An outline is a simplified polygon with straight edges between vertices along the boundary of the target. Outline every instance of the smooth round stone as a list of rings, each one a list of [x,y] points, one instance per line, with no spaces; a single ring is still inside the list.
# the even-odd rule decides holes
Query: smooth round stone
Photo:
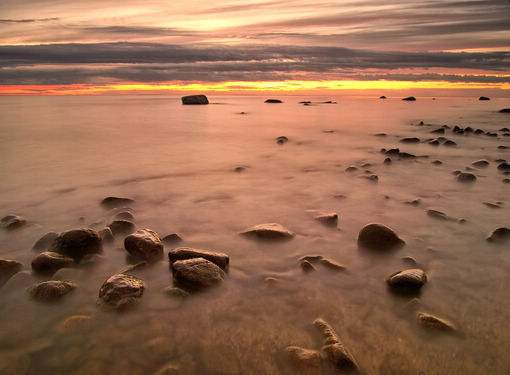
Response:
[[[276,223],[268,223],[256,225],[246,229],[239,234],[246,236],[252,236],[261,239],[289,239],[295,236],[293,232],[284,227],[280,224]]]
[[[58,236],[50,247],[50,251],[59,253],[71,257],[76,260],[79,260],[86,255],[91,254],[100,253],[102,250],[102,242],[101,238],[97,232],[91,229],[74,229],[62,233]]]
[[[489,166],[490,165],[489,161],[485,160],[486,159],[482,159],[477,161],[476,161],[471,164],[474,166],[480,168],[484,168]]]
[[[382,224],[373,223],[367,225],[360,230],[358,237],[358,245],[361,247],[370,249],[375,250],[387,250],[400,247],[406,243],[401,239],[400,239],[394,231],[388,227]]]
[[[141,229],[134,233],[127,236],[124,241],[124,246],[127,251],[133,258],[149,261],[157,259],[161,257],[163,253],[164,246],[159,236],[156,232],[149,229]]]
[[[457,175],[457,181],[464,183],[468,183],[475,182],[477,178],[476,177],[474,174],[470,173],[463,172]]]
[[[75,262],[73,258],[58,253],[52,252],[43,252],[36,257],[32,261],[32,268],[36,273],[50,275],[54,274],[58,270],[62,268],[74,266]]]
[[[172,264],[173,277],[178,286],[182,286],[184,289],[193,290],[199,290],[214,286],[220,283],[223,279],[225,275],[224,271],[214,263],[202,258],[194,258],[190,259],[177,261]]]
[[[418,290],[427,282],[427,277],[424,271],[420,269],[415,268],[413,269],[409,269],[397,272],[389,276],[386,280],[387,284],[391,287],[395,289],[410,290]]]

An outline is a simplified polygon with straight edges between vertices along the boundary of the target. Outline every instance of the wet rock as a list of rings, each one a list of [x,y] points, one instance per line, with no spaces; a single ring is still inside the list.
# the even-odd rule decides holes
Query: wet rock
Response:
[[[32,286],[28,289],[28,292],[32,298],[44,302],[52,302],[58,300],[76,288],[77,284],[67,281],[52,280],[39,283]]]
[[[501,128],[497,131],[505,132],[509,132],[510,130],[509,128],[505,127]]]
[[[302,260],[310,261],[308,262],[314,263],[324,258],[323,257],[322,255],[306,255],[300,258],[299,257],[299,261],[304,261]]]
[[[383,163],[387,165],[391,164],[392,163],[392,159],[388,157],[384,159]]]
[[[190,259],[197,258],[203,258],[215,264],[224,270],[228,270],[229,261],[229,257],[227,254],[219,252],[214,252],[186,247],[179,247],[172,250],[168,253],[169,260],[172,264],[177,261]]]
[[[187,95],[189,96],[185,96],[181,97],[182,104],[185,105],[204,105],[209,104],[208,98],[204,95]]]
[[[174,280],[177,285],[189,290],[199,290],[218,285],[223,279],[225,275],[224,271],[214,263],[202,258],[194,258],[190,259],[173,262],[172,264],[172,268]]]
[[[101,205],[105,208],[108,209],[117,208],[125,206],[128,206],[134,203],[134,200],[130,198],[119,197],[115,197],[111,196],[105,198],[101,201]]]
[[[486,136],[492,137],[496,137],[499,135],[495,132],[486,132]]]
[[[445,128],[439,128],[437,129],[436,129],[430,132],[430,133],[437,134],[445,134]]]
[[[405,152],[399,152],[398,155],[400,158],[405,159],[412,159],[416,158],[416,156],[412,154]]]
[[[476,177],[474,174],[465,172],[463,172],[457,175],[457,181],[464,183],[470,183],[475,182],[477,178]]]
[[[406,137],[408,138],[404,138],[400,139],[400,142],[403,143],[419,143],[420,141],[420,139],[416,137]]]
[[[276,142],[279,144],[283,144],[287,142],[288,142],[288,138],[285,136],[280,136],[276,138]]]
[[[132,213],[128,211],[122,211],[118,213],[117,213],[114,218],[117,220],[123,220],[134,221],[135,218],[134,217]]]
[[[383,95],[378,98],[380,99],[386,99],[387,97]]]
[[[99,295],[98,304],[107,307],[113,308],[117,310],[123,310],[131,307],[137,304],[143,295],[145,288],[145,284],[143,280],[132,275],[120,274],[116,274],[107,279],[100,288]]]
[[[62,332],[68,331],[74,329],[75,329],[86,326],[91,321],[92,317],[89,315],[74,315],[64,319],[57,327],[57,331]]]
[[[443,212],[431,209],[430,209],[428,210],[427,211],[427,215],[433,218],[443,220],[449,220],[449,217]]]
[[[361,178],[365,179],[372,182],[377,183],[379,179],[377,175],[373,174],[366,176],[361,176]]]
[[[510,149],[510,147],[508,146],[501,145],[497,147],[499,148],[497,149],[504,150]]]
[[[467,127],[463,130],[467,133],[473,133],[474,131],[474,129],[473,128],[468,126],[469,127]]]
[[[176,233],[172,233],[162,238],[162,242],[166,245],[173,245],[179,243],[183,241],[182,237],[180,236]]]
[[[404,202],[405,204],[414,205],[412,206],[417,206],[421,203],[421,199],[419,198],[415,198],[417,199],[412,199],[414,200]]]
[[[344,170],[347,172],[353,172],[358,170],[359,169],[355,166],[352,166],[352,165],[348,167]]]
[[[255,237],[259,239],[271,240],[288,239],[292,238],[296,235],[292,232],[278,223],[264,223],[266,224],[261,224],[250,227],[242,231],[240,234],[249,237]]]
[[[478,135],[486,133],[481,129],[476,129],[474,132],[474,134]]]
[[[150,261],[155,260],[161,257],[163,253],[164,246],[159,236],[156,232],[149,229],[141,229],[134,233],[127,236],[124,241],[124,247],[133,259],[136,259]]]
[[[456,176],[457,176],[462,173],[460,170],[456,170],[451,173]]]
[[[390,149],[384,152],[387,155],[389,155],[398,156],[400,152],[401,151],[397,148],[392,148],[394,149]]]
[[[11,277],[17,273],[22,269],[22,265],[20,262],[13,260],[0,258],[0,287],[2,287]]]
[[[132,233],[136,231],[136,225],[130,221],[126,220],[114,220],[113,222],[108,225],[108,226],[111,230],[114,236],[131,234]]]
[[[443,146],[452,147],[456,147],[457,145],[457,143],[451,140],[446,140],[443,144]]]
[[[310,104],[313,102],[309,101],[302,101],[298,102],[298,104]]]
[[[188,297],[190,294],[186,291],[180,288],[175,287],[171,286],[167,286],[169,287],[164,288],[164,293],[168,296],[173,298],[177,298],[182,299]]]
[[[492,231],[487,238],[487,241],[497,243],[502,243],[510,241],[510,228],[502,227],[501,227]]]
[[[102,243],[101,238],[97,232],[91,229],[85,229],[74,229],[61,233],[55,240],[50,247],[50,251],[65,255],[71,257],[76,260],[81,260],[85,255],[99,253],[102,251]]]
[[[282,103],[282,100],[276,99],[266,99],[264,103]]]
[[[489,166],[490,162],[484,159],[482,159],[477,161],[476,161],[472,163],[472,165],[478,168],[485,168]]]
[[[58,236],[58,233],[54,232],[49,232],[44,235],[34,244],[32,248],[33,250],[42,251],[47,250],[55,240]]]
[[[104,227],[103,229],[98,232],[101,238],[104,243],[110,243],[114,241],[114,238],[112,230],[108,227]]]
[[[440,141],[436,139],[434,140],[432,140],[428,142],[428,144],[434,146],[438,146],[440,145]]]
[[[314,326],[319,330],[324,340],[324,345],[321,350],[324,354],[324,359],[334,371],[339,371],[342,373],[359,373],[359,368],[353,356],[340,340],[338,336],[328,323],[321,319],[316,319],[314,322]]]
[[[338,222],[338,214],[335,212],[330,212],[326,213],[321,213],[313,218],[318,221],[327,226],[331,226],[336,227]]]
[[[403,98],[402,100],[407,101],[416,101],[416,98],[412,96],[408,96],[410,97]]]
[[[489,97],[481,96],[479,98],[480,101],[489,101],[490,99]]]
[[[388,135],[385,133],[376,133],[378,134],[374,134],[374,136],[381,137],[385,137]]]
[[[18,229],[26,225],[27,222],[26,219],[20,216],[14,215],[7,215],[1,219],[1,223],[2,227],[8,230],[11,230]]]
[[[510,164],[506,162],[502,162],[504,163],[500,163],[497,168],[499,169],[497,170],[504,171],[510,171]]]
[[[32,269],[37,273],[45,275],[52,275],[58,270],[62,268],[68,267],[72,267],[75,263],[74,259],[70,257],[54,252],[43,252],[36,257],[32,261]]]
[[[300,261],[300,266],[303,271],[307,273],[310,272],[311,272],[316,270],[312,263],[307,260],[304,260]]]
[[[432,164],[437,165],[442,165],[443,163],[443,162],[439,160],[436,160],[432,162]]]
[[[399,238],[393,230],[386,226],[382,224],[372,223],[374,224],[368,224],[364,227],[363,227],[359,233],[357,243],[358,241],[358,246],[374,250],[387,250],[400,247],[406,243],[401,239]]]
[[[428,329],[437,331],[454,332],[457,330],[454,324],[446,320],[437,317],[427,313],[418,312],[416,316],[417,321],[419,325],[423,327]]]
[[[424,271],[420,269],[415,268],[413,269],[409,269],[397,272],[387,277],[386,281],[389,286],[396,291],[405,292],[417,291],[426,283],[427,279],[426,275]]]
[[[296,374],[311,375],[322,375],[322,360],[321,355],[319,351],[306,349],[300,347],[294,346],[290,346],[285,349],[285,353],[288,361],[293,368]]]
[[[346,270],[346,267],[343,265],[336,262],[330,260],[326,258],[324,258],[318,260],[320,264],[329,269],[333,271],[342,271]]]
[[[503,113],[510,113],[510,108],[505,108],[503,109],[502,109],[498,112]]]

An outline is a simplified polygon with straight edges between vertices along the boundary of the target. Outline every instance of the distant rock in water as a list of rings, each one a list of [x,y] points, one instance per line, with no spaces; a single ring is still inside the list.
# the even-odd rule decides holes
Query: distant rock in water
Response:
[[[183,241],[182,237],[180,236],[176,233],[172,233],[162,238],[162,242],[166,245],[171,245],[179,243]]]
[[[510,164],[506,162],[502,162],[504,163],[499,164],[497,168],[499,169],[497,170],[504,171],[510,171]]]
[[[135,224],[130,221],[126,220],[115,220],[107,226],[110,228],[110,229],[114,236],[125,234],[129,234],[135,232],[136,228]]]
[[[412,96],[408,96],[410,97],[403,98],[402,100],[407,101],[416,101],[416,98]]]
[[[279,144],[283,144],[287,142],[288,142],[288,138],[285,136],[280,136],[276,138],[276,142]]]
[[[295,236],[293,232],[284,227],[280,224],[276,223],[266,223],[253,226],[244,230],[240,234],[245,236],[254,237],[261,239],[270,240],[289,239]]]
[[[337,104],[337,102],[329,100],[330,101],[325,101],[321,103],[325,104]]]
[[[49,247],[58,236],[58,233],[54,232],[48,232],[43,236],[33,245],[32,249],[35,250],[47,250]]]
[[[208,98],[204,95],[190,95],[188,96],[184,96],[181,98],[182,104],[187,105],[202,105],[209,104]]]
[[[486,160],[484,159],[480,159],[480,160],[473,162],[472,165],[478,168],[483,168],[488,167],[490,163]]]
[[[265,100],[265,103],[284,103],[281,100],[277,99],[269,99]]]
[[[132,257],[137,260],[151,261],[162,257],[164,246],[159,236],[156,232],[149,229],[141,229],[134,233],[127,236],[124,241],[124,246],[126,250],[130,255]]]
[[[99,294],[98,304],[104,306],[116,309],[117,310],[123,310],[133,306],[138,303],[144,292],[145,288],[145,284],[143,280],[131,275],[117,274],[112,276],[104,282],[100,289]]]
[[[17,273],[22,269],[22,265],[20,262],[13,260],[0,258],[0,287],[2,287],[13,275]]]
[[[400,139],[400,142],[403,143],[419,143],[420,141],[420,139],[416,137],[406,137],[408,138],[404,138]]]
[[[470,173],[463,172],[459,174],[458,173],[457,180],[460,182],[464,183],[468,183],[475,182],[477,178],[476,177],[475,175]]]
[[[510,241],[510,229],[505,227],[501,227],[492,231],[487,238],[487,241],[492,242],[501,243]]]
[[[378,98],[380,99],[386,99],[387,97],[383,95]]]
[[[77,260],[81,260],[85,255],[101,253],[102,249],[102,241],[100,235],[95,231],[91,229],[74,229],[62,233],[56,238],[50,247],[50,251],[65,255]]]
[[[102,200],[101,205],[105,208],[109,209],[116,208],[128,205],[134,203],[134,200],[130,198],[115,197],[111,196],[112,197],[107,197]]]
[[[428,280],[424,271],[420,269],[415,268],[413,269],[409,269],[397,272],[389,276],[386,280],[388,286],[397,291],[402,292],[411,292],[419,290],[426,282]]]
[[[505,108],[503,109],[502,109],[498,112],[503,113],[510,113],[510,108]]]
[[[479,99],[481,101],[488,101],[491,99],[488,97],[484,96],[480,96]]]
[[[372,223],[367,225],[360,230],[358,237],[358,245],[361,247],[370,249],[375,250],[388,250],[400,247],[406,243],[398,237],[394,231],[385,225],[381,224]]]
[[[15,215],[7,215],[1,219],[1,223],[4,228],[8,230],[11,230],[20,228],[26,225],[27,221],[23,217]]]
[[[439,318],[427,313],[418,312],[416,317],[417,319],[417,323],[423,327],[431,330],[440,331],[452,332],[456,331],[456,327],[450,322],[446,320]]]
[[[62,268],[68,267],[72,267],[75,263],[73,258],[58,253],[52,252],[43,252],[33,259],[32,264],[32,268],[34,272],[45,275],[53,275],[57,271]]]

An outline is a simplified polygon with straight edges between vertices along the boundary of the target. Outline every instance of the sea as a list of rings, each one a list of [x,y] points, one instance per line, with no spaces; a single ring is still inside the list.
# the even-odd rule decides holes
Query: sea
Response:
[[[365,374],[510,374],[510,242],[499,244],[485,240],[498,227],[510,227],[510,183],[498,165],[510,159],[510,114],[497,112],[510,106],[510,99],[479,101],[477,97],[417,97],[417,101],[401,101],[402,97],[324,96],[288,96],[275,94],[262,96],[209,95],[210,105],[181,105],[180,96],[4,96],[0,98],[0,216],[20,215],[28,222],[17,230],[0,229],[0,257],[23,262],[23,270],[0,288],[0,374],[68,374],[185,374],[224,375],[251,374],[327,374],[329,369],[290,361],[286,347],[293,346],[320,351],[324,342],[312,323],[320,317],[330,324]],[[78,288],[55,303],[33,301],[26,290],[30,285],[53,278],[32,274],[33,244],[47,232],[83,228],[100,230],[111,222],[116,212],[105,209],[100,203],[107,196],[128,197],[135,201],[130,207],[137,228],[151,228],[162,237],[177,232],[184,241],[178,245],[229,254],[230,270],[220,285],[177,300],[163,291],[174,283],[165,248],[165,258],[133,273],[146,282],[146,290],[138,305],[124,312],[105,311],[97,305],[98,291],[105,280],[129,267],[122,235],[106,245],[95,263],[58,271],[54,277],[76,282]],[[396,251],[365,251],[356,244],[359,231],[370,222],[390,226],[407,244]],[[385,280],[390,274],[410,268],[420,268],[427,274],[427,283],[413,296],[392,293]],[[261,223],[279,223],[296,234],[293,239],[284,242],[258,241],[238,234],[246,228]],[[434,331],[417,323],[416,312],[429,313],[451,323],[455,332]],[[315,262],[312,273],[303,270],[299,259],[313,254],[345,266],[340,272]],[[338,224],[331,226],[314,219],[322,213],[337,213]],[[417,157],[391,157],[380,151],[395,148]],[[474,183],[458,182],[458,170],[476,175]],[[456,146],[431,145],[429,141],[442,136],[455,142]],[[453,127],[483,129],[483,134],[453,132]],[[471,165],[482,158],[490,164],[483,169]],[[419,143],[402,143],[401,138],[419,138]],[[282,99],[282,103],[264,103],[267,98]],[[446,125],[444,135],[430,133]],[[280,144],[275,140],[282,135],[289,140]],[[431,215],[430,210],[441,211],[444,215]],[[74,316],[79,324],[66,324]]]

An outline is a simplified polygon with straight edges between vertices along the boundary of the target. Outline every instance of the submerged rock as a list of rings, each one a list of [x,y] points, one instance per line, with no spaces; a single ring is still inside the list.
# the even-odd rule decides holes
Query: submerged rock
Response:
[[[137,304],[143,295],[145,288],[145,284],[143,280],[132,275],[120,274],[116,274],[107,279],[100,288],[99,295],[98,304],[118,310],[122,310],[133,306]]]
[[[33,245],[32,249],[37,251],[46,250],[48,249],[58,236],[58,233],[54,232],[49,232],[44,235]]]
[[[457,330],[454,324],[446,320],[437,317],[427,313],[418,312],[416,316],[418,324],[425,328],[432,330],[439,331],[453,332]]]
[[[287,142],[288,142],[288,138],[285,136],[280,136],[276,138],[276,142],[279,144],[283,144]]]
[[[202,105],[209,104],[208,98],[204,95],[188,95],[190,96],[185,96],[181,97],[182,104],[187,105]]]
[[[428,210],[427,211],[427,215],[431,217],[436,219],[445,220],[445,221],[451,219],[443,212],[431,209],[430,209]]]
[[[166,245],[173,245],[179,243],[183,241],[182,237],[180,236],[176,233],[172,233],[162,238],[162,242]]]
[[[163,290],[166,295],[173,298],[177,298],[182,299],[188,297],[190,294],[186,291],[180,288],[175,287],[171,286],[167,286],[169,287],[165,287],[164,290]]]
[[[437,134],[445,134],[445,128],[439,128],[437,129],[436,129],[430,132],[430,133]]]
[[[228,270],[229,261],[229,257],[227,254],[219,252],[214,252],[203,250],[186,247],[179,247],[172,250],[168,253],[169,260],[172,264],[177,261],[190,259],[197,258],[203,258],[215,264],[224,270]]]
[[[122,211],[118,213],[117,213],[114,218],[118,220],[123,220],[134,221],[135,218],[134,217],[132,213],[128,211]]]
[[[8,230],[12,230],[20,228],[26,225],[27,222],[26,219],[20,216],[16,215],[8,215],[4,217],[1,220],[2,227],[3,227]]]
[[[336,226],[338,222],[338,214],[335,212],[330,212],[326,213],[321,213],[313,218],[318,221],[327,226]]]
[[[505,108],[503,109],[502,109],[498,112],[503,113],[510,113],[510,108]]]
[[[492,231],[487,238],[487,241],[492,242],[498,243],[502,243],[510,241],[510,228],[502,227],[501,227]]]
[[[403,98],[402,100],[407,101],[416,101],[416,98],[412,96],[408,96],[410,97]]]
[[[126,220],[114,220],[113,222],[108,225],[114,236],[121,235],[130,234],[136,231],[136,225],[130,221]]]
[[[510,171],[510,164],[506,162],[502,162],[504,163],[500,163],[497,168],[499,169],[497,170],[504,171]]]
[[[399,238],[393,230],[386,226],[382,224],[373,223],[367,225],[360,230],[358,237],[358,246],[374,250],[387,250],[400,247],[406,243],[401,239]]]
[[[62,254],[71,257],[76,260],[79,260],[86,255],[100,253],[102,250],[102,242],[101,238],[97,232],[91,229],[85,229],[74,229],[61,233],[55,240],[50,247],[50,251]]]
[[[264,223],[266,224],[261,224],[250,227],[242,231],[240,234],[249,237],[255,237],[259,239],[272,240],[285,239],[289,239],[295,236],[293,232],[284,227],[278,223]]]
[[[457,143],[451,140],[446,140],[443,144],[443,146],[452,147],[458,146],[457,145]]]
[[[383,163],[387,165],[392,164],[392,159],[388,157],[384,159]]]
[[[483,168],[488,167],[490,163],[486,160],[484,159],[480,159],[480,160],[473,162],[472,165],[478,168]]]
[[[301,262],[300,260],[300,266],[303,271],[307,273],[316,270],[312,263],[310,261],[306,260],[302,260]]]
[[[336,262],[330,260],[326,258],[324,258],[318,260],[320,264],[329,269],[333,271],[342,271],[346,270],[346,267],[343,265]]]
[[[159,236],[156,232],[149,229],[142,229],[134,233],[127,236],[124,241],[124,246],[128,253],[135,259],[150,261],[160,258],[163,253],[164,246]]]
[[[68,281],[64,281],[50,280],[52,281],[47,281],[36,284],[30,287],[28,291],[32,298],[40,301],[47,302],[51,302],[56,301],[76,288],[76,284]]]
[[[309,375],[322,375],[322,361],[321,354],[319,351],[307,349],[295,346],[290,346],[285,348],[285,352],[287,359],[296,372],[296,374]]]
[[[33,259],[31,264],[33,269],[36,273],[49,275],[53,275],[57,271],[62,268],[68,267],[72,267],[75,263],[74,259],[68,256],[63,255],[55,252],[43,252]]]
[[[108,227],[104,227],[103,229],[98,232],[101,238],[104,243],[110,243],[114,241],[114,238],[112,230]]]
[[[283,103],[282,100],[278,99],[266,99],[264,103]]]
[[[387,97],[383,95],[378,98],[380,99],[386,99]]]
[[[475,182],[477,178],[476,177],[474,174],[470,173],[463,172],[457,175],[457,181],[464,183],[468,183]]]
[[[115,197],[112,196],[104,198],[101,202],[101,205],[105,208],[109,209],[122,207],[128,205],[129,207],[129,205],[134,203],[134,200],[130,198],[120,197]]]
[[[0,287],[2,287],[13,275],[17,273],[22,269],[22,265],[20,262],[13,260],[0,258]]]
[[[214,263],[202,258],[191,258],[193,259],[182,260],[172,263],[172,268],[174,280],[177,285],[189,290],[199,290],[214,286],[220,283],[223,279],[225,275],[224,271]]]
[[[397,272],[387,277],[386,281],[389,286],[393,289],[397,291],[407,292],[416,291],[420,289],[427,281],[427,277],[424,271],[420,269],[415,268],[413,269],[409,269]]]
[[[420,139],[416,137],[406,137],[408,138],[404,138],[400,139],[400,142],[403,143],[419,143],[420,141]]]

